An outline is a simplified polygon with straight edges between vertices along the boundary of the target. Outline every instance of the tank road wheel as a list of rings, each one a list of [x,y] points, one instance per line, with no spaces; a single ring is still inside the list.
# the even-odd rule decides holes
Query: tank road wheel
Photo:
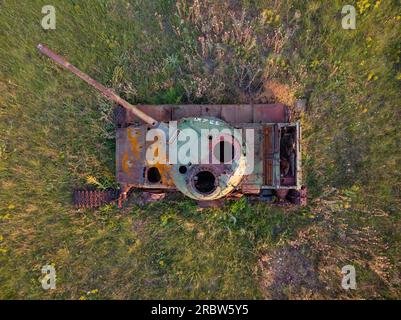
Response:
[[[119,190],[109,189],[107,190],[75,190],[73,194],[73,205],[78,208],[94,208],[102,206],[113,202],[117,200],[119,196]]]

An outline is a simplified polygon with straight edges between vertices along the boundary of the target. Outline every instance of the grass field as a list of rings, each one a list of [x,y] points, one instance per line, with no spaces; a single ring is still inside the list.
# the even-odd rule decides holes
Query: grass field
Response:
[[[247,298],[336,299],[365,298],[376,299],[401,298],[401,222],[400,218],[401,164],[401,6],[398,0],[319,1],[261,0],[196,1],[174,0],[74,0],[28,1],[2,0],[0,8],[0,299],[46,299]],[[39,54],[35,48],[38,43],[43,43],[104,84],[114,88],[121,96],[133,103],[238,103],[279,101],[292,105],[297,98],[307,98],[307,110],[301,117],[304,135],[303,159],[306,183],[311,191],[307,208],[283,208],[262,204],[251,204],[242,199],[219,209],[198,210],[194,202],[180,199],[140,206],[134,204],[121,211],[109,205],[98,210],[75,210],[71,204],[71,191],[90,182],[106,187],[114,185],[114,128],[111,119],[112,105],[84,83]],[[53,263],[57,273],[57,289],[44,291],[41,286],[41,267]],[[341,288],[341,267],[354,264],[357,274],[357,290],[347,291]],[[341,26],[341,7],[351,3],[357,10],[356,30],[344,30]],[[48,3],[56,7],[56,31],[41,28],[42,7]]]

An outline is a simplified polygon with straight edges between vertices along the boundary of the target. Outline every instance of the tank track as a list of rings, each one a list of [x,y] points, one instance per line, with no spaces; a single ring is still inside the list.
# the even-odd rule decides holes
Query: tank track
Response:
[[[73,205],[78,208],[95,208],[100,207],[104,205],[109,204],[117,200],[119,196],[119,190],[111,189],[105,190],[74,190],[73,195]]]

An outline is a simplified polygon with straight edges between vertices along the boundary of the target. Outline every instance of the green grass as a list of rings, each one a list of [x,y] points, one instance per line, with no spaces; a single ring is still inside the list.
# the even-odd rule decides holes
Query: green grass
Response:
[[[353,2],[358,10],[357,30],[342,30],[341,22],[342,1],[230,1],[229,5],[210,0],[198,9],[183,0],[121,1],[51,1],[56,8],[57,30],[41,29],[41,8],[49,2],[35,0],[24,3],[8,0],[0,2],[0,195],[0,298],[54,299],[147,298],[263,298],[269,295],[260,288],[258,262],[261,256],[280,246],[302,244],[328,288],[311,297],[332,298],[400,298],[400,183],[401,11],[397,1],[370,1],[367,9],[361,9],[363,1]],[[112,207],[77,212],[71,205],[71,190],[86,184],[87,176],[93,176],[105,185],[114,185],[114,129],[110,118],[112,106],[84,83],[39,54],[35,48],[38,43],[43,43],[104,84],[110,86],[132,103],[224,103],[269,102],[268,85],[272,80],[286,86],[286,95],[276,94],[275,100],[285,101],[304,96],[309,102],[303,117],[305,178],[311,194],[311,205],[306,208],[284,209],[263,204],[253,205],[244,201],[229,203],[224,209],[198,211],[192,201],[163,202],[142,207],[135,206],[120,211]],[[355,264],[358,272],[358,290],[348,293],[341,290],[339,269],[345,264]],[[57,270],[57,290],[45,291],[40,286],[41,267],[52,262]],[[299,294],[292,298],[307,298],[311,296]],[[355,240],[343,240],[342,233]],[[301,18],[294,18],[297,9]]]

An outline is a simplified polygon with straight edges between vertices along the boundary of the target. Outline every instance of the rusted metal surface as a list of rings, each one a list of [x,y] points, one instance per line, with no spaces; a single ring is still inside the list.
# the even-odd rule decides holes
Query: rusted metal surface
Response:
[[[298,124],[285,123],[251,123],[238,122],[230,124],[235,128],[246,129],[254,129],[255,140],[254,145],[254,171],[244,177],[234,192],[239,195],[243,194],[253,196],[261,195],[261,190],[271,189],[274,197],[281,199],[278,204],[283,205],[291,203],[305,204],[306,196],[301,196],[300,187],[295,186],[298,179],[298,169],[295,175],[283,175],[280,157],[281,147],[281,136],[286,131],[296,133],[297,156],[296,167],[300,166],[299,153],[300,149],[298,145],[300,144]],[[172,166],[161,164],[150,166],[146,163],[145,150],[151,146],[152,142],[146,142],[145,136],[150,127],[144,123],[117,129],[117,152],[116,156],[118,181],[129,185],[133,188],[139,188],[145,190],[155,189],[170,191],[178,191],[177,182],[180,186],[187,185],[191,187],[191,181],[178,182],[172,173]],[[178,113],[174,111],[174,107],[167,105],[163,106],[149,106],[152,114],[158,121],[167,119],[170,114],[172,118],[178,114],[184,116],[188,114],[195,116],[200,116],[206,112],[214,113],[224,109],[223,105],[213,109],[213,105],[206,111],[207,106],[191,105],[189,112],[184,111],[184,106],[178,106]],[[149,173],[152,167],[156,167],[161,175],[160,180],[155,182],[149,181]],[[231,120],[250,120],[249,113],[246,119],[245,105],[242,105],[241,117],[233,116]],[[212,167],[209,171],[219,177],[226,169]],[[188,174],[194,176],[202,167]],[[246,108],[252,109],[252,105],[247,105]],[[141,106],[145,111],[147,106]],[[271,106],[265,109],[271,111]],[[232,108],[237,106],[232,104]]]
[[[201,116],[201,105],[179,105],[172,107],[172,116],[171,120],[179,120],[185,118],[193,117],[197,116]]]
[[[146,160],[146,152],[152,143],[147,141],[146,140],[146,133],[148,128],[145,124],[141,126],[130,126],[126,128],[118,128],[116,138],[117,142],[116,151],[116,172],[119,183],[127,184],[137,188],[162,189],[169,189],[174,188],[174,183],[169,175],[170,167],[165,164],[155,164],[149,165]],[[157,168],[160,175],[160,179],[150,179],[150,173],[152,172],[151,168]]]
[[[71,64],[48,48],[41,44],[40,43],[37,47],[39,51],[50,58],[56,62],[60,65],[73,73],[103,94],[105,97],[114,101],[118,104],[122,106],[134,114],[144,122],[153,126],[157,126],[158,122],[153,118],[137,108],[120,97],[112,90],[104,86]]]
[[[277,197],[281,200],[284,200],[286,197],[289,191],[288,189],[277,189],[276,192]]]
[[[252,110],[253,106],[251,105],[244,105],[241,104],[237,105],[225,105],[221,110],[221,115],[222,119],[223,119],[229,123],[233,124],[240,123],[252,123],[253,121],[253,112]]]
[[[166,122],[170,121],[172,117],[171,112],[172,114],[172,110],[171,106],[165,105],[136,105],[137,108],[143,112],[144,112],[159,122]],[[128,110],[126,121],[129,123],[134,123],[139,121],[138,117],[133,113],[129,111]],[[147,123],[145,122],[141,121],[143,122],[141,123]]]
[[[258,195],[260,192],[260,185],[254,184],[245,183],[249,181],[245,181],[242,185],[241,183],[241,190],[243,194],[252,195]]]
[[[297,129],[298,123],[294,124],[290,124],[286,125],[280,124],[280,148],[279,152],[280,156],[280,187],[289,189],[293,188],[297,188],[296,180],[298,173],[298,167],[300,155],[299,151],[299,145],[298,134]]]
[[[264,175],[264,180],[265,185],[270,186],[274,185],[273,184],[273,152],[274,154],[273,146],[274,142],[273,137],[273,127],[271,126],[264,126],[263,130],[264,134],[263,137],[264,149],[263,153],[264,157],[263,156],[264,167],[263,165],[264,171],[263,170]]]
[[[242,123],[235,126],[244,130],[248,130],[250,129],[254,130],[254,141],[252,142],[254,146],[252,154],[253,154],[253,171],[247,174],[244,178],[241,184],[242,192],[245,194],[259,194],[261,186],[264,184],[263,160],[264,156],[263,143],[263,128],[260,124],[248,123]]]
[[[178,191],[176,178],[172,175],[172,166],[164,164],[156,164],[151,166],[146,163],[145,151],[150,147],[153,142],[148,142],[144,139],[150,126],[137,124],[122,128],[117,129],[117,152],[116,156],[118,181],[129,185],[134,188],[147,189],[157,189],[174,191]],[[280,178],[281,173],[280,160],[280,139],[281,131],[288,126],[296,128],[294,124],[278,123],[261,124],[255,123],[236,123],[232,126],[245,130],[250,128],[254,129],[255,138],[254,145],[254,168],[253,172],[243,178],[238,187],[237,192],[250,195],[259,195],[261,188],[268,188],[273,190],[280,189],[288,189],[295,188],[295,177],[284,176]],[[169,114],[169,106],[151,106],[152,114],[157,116],[164,117]],[[149,172],[153,167],[157,168],[160,175],[160,179],[156,181],[150,181],[149,176]],[[191,106],[192,111],[197,110],[201,115],[205,110],[206,106],[201,107],[196,105]],[[217,172],[217,168],[210,168],[217,177],[225,170],[223,169]],[[179,185],[185,185],[190,182],[184,182]]]
[[[294,186],[295,184],[295,176],[289,176],[285,177],[282,177],[281,180],[281,185],[284,186]]]
[[[253,105],[253,122],[258,123],[284,123],[289,121],[289,116],[288,109],[282,104],[271,104],[269,105]]]
[[[282,104],[238,104],[216,105],[207,105],[189,104],[187,105],[137,105],[137,108],[142,111],[147,113],[159,122],[167,122],[171,120],[180,120],[184,118],[195,117],[211,117],[218,118],[230,124],[249,123],[287,123],[289,119],[289,115],[288,108]],[[128,109],[126,117],[127,117],[127,123],[134,123],[138,120],[135,114]]]
[[[132,127],[117,129],[116,133],[117,137],[116,154],[116,163],[117,179],[120,183],[129,184],[144,184],[145,152],[145,136],[146,132],[143,127]]]

